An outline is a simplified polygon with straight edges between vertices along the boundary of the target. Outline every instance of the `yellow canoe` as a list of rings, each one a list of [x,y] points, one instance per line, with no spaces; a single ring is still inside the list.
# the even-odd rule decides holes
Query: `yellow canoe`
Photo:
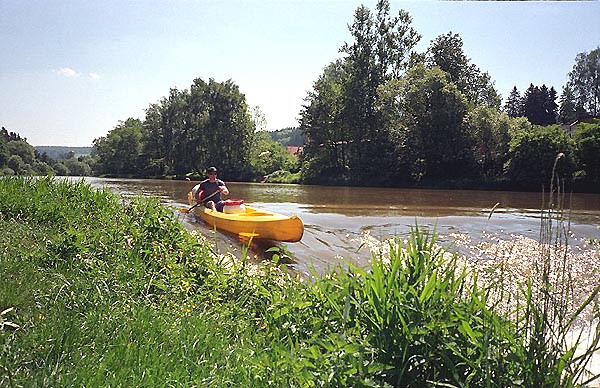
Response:
[[[245,212],[229,214],[210,210],[200,206],[194,207],[194,212],[203,219],[206,223],[219,230],[235,234],[241,237],[257,239],[261,239],[288,242],[296,242],[300,241],[303,235],[304,228],[302,220],[296,216],[286,216],[251,207],[246,205]],[[190,192],[187,199],[192,207],[195,203]]]

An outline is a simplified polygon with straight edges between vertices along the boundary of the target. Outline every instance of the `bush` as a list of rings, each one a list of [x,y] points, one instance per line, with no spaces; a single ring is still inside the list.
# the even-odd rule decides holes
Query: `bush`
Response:
[[[587,177],[592,180],[600,180],[600,118],[597,124],[591,124],[583,123],[579,124],[574,134],[577,152],[577,157],[581,167],[585,172]]]
[[[300,173],[292,173],[286,170],[278,170],[268,175],[265,181],[273,183],[299,183],[300,179]]]
[[[1,171],[2,175],[9,176],[15,175],[14,169],[13,171],[10,167],[4,167]]]
[[[507,175],[510,180],[519,187],[527,189],[538,189],[545,183],[550,182],[553,171],[554,162],[557,154],[563,154],[563,158],[557,166],[557,173],[561,176],[566,176],[570,180],[575,169],[575,149],[573,140],[558,126],[543,127],[534,125],[531,129],[518,131],[512,134],[509,151],[509,161],[507,165]]]

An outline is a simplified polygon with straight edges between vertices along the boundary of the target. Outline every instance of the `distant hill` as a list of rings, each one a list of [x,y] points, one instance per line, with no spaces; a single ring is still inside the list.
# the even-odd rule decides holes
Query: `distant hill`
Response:
[[[299,128],[290,127],[275,131],[269,132],[270,135],[273,140],[285,146],[303,146],[306,142],[306,137],[304,136]]]
[[[41,154],[46,153],[50,158],[55,159],[63,159],[68,153],[73,152],[76,157],[88,155],[91,153],[92,147],[79,147],[57,146],[35,146],[36,151],[37,151]]]

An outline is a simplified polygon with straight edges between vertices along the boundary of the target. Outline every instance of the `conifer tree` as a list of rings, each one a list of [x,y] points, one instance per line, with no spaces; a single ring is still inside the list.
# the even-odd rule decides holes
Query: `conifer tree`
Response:
[[[560,98],[559,119],[560,123],[565,124],[570,124],[576,121],[577,117],[577,109],[573,92],[568,83],[563,88],[562,93]]]
[[[516,86],[514,86],[505,104],[504,109],[508,116],[514,118],[523,116],[523,101],[518,90]]]

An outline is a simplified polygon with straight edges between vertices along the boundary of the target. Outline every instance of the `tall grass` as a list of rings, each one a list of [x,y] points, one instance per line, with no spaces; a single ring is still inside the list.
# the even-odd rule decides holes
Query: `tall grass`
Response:
[[[568,265],[567,253],[570,225],[567,210],[571,207],[565,203],[564,180],[556,173],[558,164],[564,159],[564,154],[559,153],[554,162],[549,192],[543,199],[541,217],[539,255],[536,262],[534,276],[525,284],[523,293],[525,301],[524,307],[518,312],[517,328],[523,335],[529,360],[536,360],[525,370],[528,380],[538,386],[558,385],[563,386],[572,386],[577,383],[586,385],[598,380],[600,376],[587,374],[586,368],[594,353],[599,351],[600,329],[597,325],[600,319],[598,294],[600,293],[600,283],[596,286],[586,298],[574,310],[571,306],[574,301],[572,269]],[[581,337],[586,331],[580,330],[578,336],[576,323],[579,316],[584,310],[593,310],[590,328],[587,338]],[[585,341],[586,347],[576,355],[578,348]]]
[[[524,286],[525,303],[515,315],[499,311],[488,297],[497,285],[481,286],[473,273],[435,244],[435,237],[416,226],[406,243],[390,242],[388,255],[375,255],[370,268],[341,268],[306,282],[270,262],[257,265],[214,254],[208,242],[186,232],[173,215],[154,199],[135,199],[125,202],[111,193],[95,191],[83,183],[69,184],[51,179],[0,179],[0,313],[0,386],[361,386],[575,386],[587,356],[576,356],[573,348],[565,347],[564,334],[569,331],[569,318],[556,302],[555,289],[536,281]]]

